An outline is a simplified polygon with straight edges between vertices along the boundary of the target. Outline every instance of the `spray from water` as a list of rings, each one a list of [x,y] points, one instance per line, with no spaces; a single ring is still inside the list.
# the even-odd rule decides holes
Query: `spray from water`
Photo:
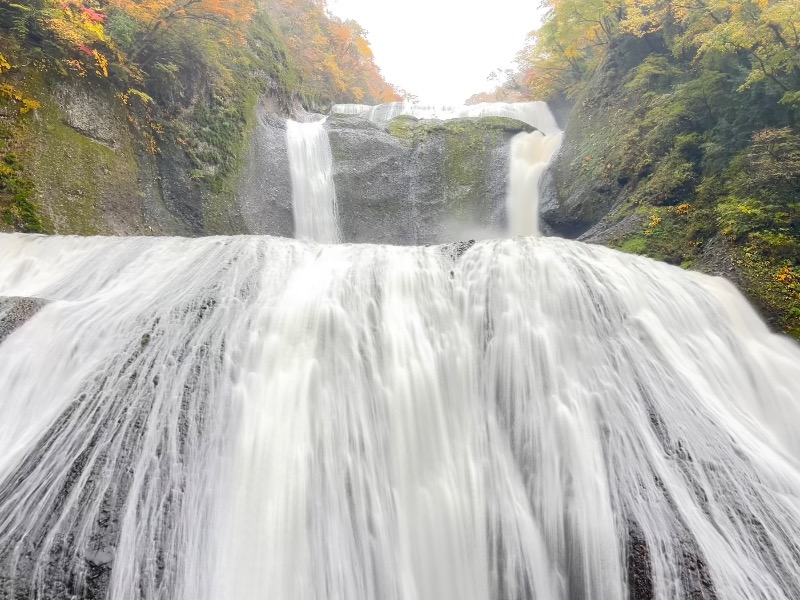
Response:
[[[461,255],[452,247],[413,248],[311,244],[265,237],[185,239],[101,239],[0,235],[0,296],[39,297],[39,312],[0,342],[0,597],[132,600],[378,599],[439,600],[689,600],[793,600],[800,597],[800,348],[769,332],[732,287],[718,280],[603,248],[552,238],[522,238],[477,243]]]
[[[339,243],[341,239],[337,218],[336,193],[333,178],[333,164],[329,139],[323,120],[301,123],[291,120],[287,120],[287,141],[292,187],[293,208],[296,238],[323,243]]]

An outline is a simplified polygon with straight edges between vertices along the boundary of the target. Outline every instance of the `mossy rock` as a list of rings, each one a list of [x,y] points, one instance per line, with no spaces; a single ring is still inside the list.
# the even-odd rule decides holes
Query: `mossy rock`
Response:
[[[327,120],[334,165],[334,175],[341,223],[346,241],[422,244],[454,241],[479,229],[495,229],[499,233],[505,228],[505,203],[511,138],[519,133],[533,131],[531,127],[517,120],[501,117],[470,118],[447,120],[428,120],[402,115],[382,126],[357,116],[334,115]]]
[[[385,129],[393,136],[411,148],[416,143],[422,143],[433,134],[443,132],[452,135],[465,136],[469,141],[487,135],[513,134],[533,131],[532,127],[518,120],[506,117],[488,117],[441,120],[422,120],[410,115],[401,115],[388,122]]]

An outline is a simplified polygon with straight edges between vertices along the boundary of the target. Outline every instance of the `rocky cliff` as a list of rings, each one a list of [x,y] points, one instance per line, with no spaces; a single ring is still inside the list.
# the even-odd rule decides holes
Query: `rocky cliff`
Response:
[[[505,208],[510,140],[518,133],[532,130],[526,124],[512,119],[493,117],[439,121],[402,116],[391,121],[384,127],[356,117],[336,116],[328,119],[340,221],[345,240],[403,244],[426,244],[467,239],[501,233],[505,228]]]
[[[20,136],[20,156],[25,165],[25,175],[32,184],[30,199],[37,211],[43,232],[63,234],[143,235],[152,234],[189,234],[198,229],[193,211],[177,204],[170,193],[187,170],[170,163],[171,149],[165,143],[159,155],[150,152],[131,127],[124,107],[107,89],[89,84],[63,81],[50,85],[42,79],[37,82],[35,94],[42,106],[28,120]]]

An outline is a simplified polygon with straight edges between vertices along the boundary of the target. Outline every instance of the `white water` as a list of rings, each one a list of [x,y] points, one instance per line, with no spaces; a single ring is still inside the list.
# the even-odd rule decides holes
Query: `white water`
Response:
[[[323,118],[321,121],[302,123],[291,120],[287,120],[287,143],[292,186],[292,195],[295,229],[295,238],[324,243],[338,243],[341,237],[337,219],[336,193],[332,175],[333,169],[331,149]]]
[[[436,119],[445,120],[459,118],[473,118],[495,116],[513,118],[528,124],[546,135],[555,135],[561,132],[546,102],[540,101],[517,103],[485,103],[461,106],[440,106],[401,102],[383,104],[375,106],[355,104],[339,104],[332,107],[331,114],[343,114],[360,116],[376,123],[385,123],[401,115],[407,115],[422,119]]]
[[[536,131],[529,133],[520,133],[513,139],[511,144],[506,208],[508,231],[512,236],[534,236],[539,234],[538,215],[539,211],[541,178],[561,144],[562,134],[546,102],[537,101],[521,103],[484,103],[466,106],[438,106],[407,103],[392,103],[375,106],[352,104],[334,105],[330,113],[360,116],[377,123],[385,123],[401,115],[408,115],[423,119],[439,119],[472,118],[494,116],[513,118],[534,127]]]
[[[614,600],[626,598],[627,556],[633,551],[649,573],[656,600],[709,597],[709,585],[720,600],[785,600],[800,598],[800,348],[768,331],[738,294],[724,282],[636,257],[560,239],[530,238],[478,243],[454,262],[445,249],[312,244],[262,237],[186,239],[101,239],[0,235],[0,296],[38,296],[52,302],[0,344],[0,597],[83,597],[86,586],[114,600],[386,599],[431,600]]]

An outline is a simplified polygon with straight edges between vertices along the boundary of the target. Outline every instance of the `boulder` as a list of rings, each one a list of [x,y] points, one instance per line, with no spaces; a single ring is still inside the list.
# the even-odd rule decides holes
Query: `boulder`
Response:
[[[292,238],[294,231],[291,178],[288,155],[286,133],[286,119],[271,112],[265,107],[261,107],[258,112],[258,122],[252,134],[246,156],[241,180],[236,193],[236,203],[247,233],[252,234],[266,234]]]
[[[382,126],[354,116],[336,115],[329,118],[326,124],[330,137],[340,225],[345,241],[402,244],[433,244],[487,236],[505,229],[505,204],[511,139],[519,132],[531,132],[530,126],[512,119],[497,117],[470,118],[442,121],[417,119],[410,116],[400,116]]]

